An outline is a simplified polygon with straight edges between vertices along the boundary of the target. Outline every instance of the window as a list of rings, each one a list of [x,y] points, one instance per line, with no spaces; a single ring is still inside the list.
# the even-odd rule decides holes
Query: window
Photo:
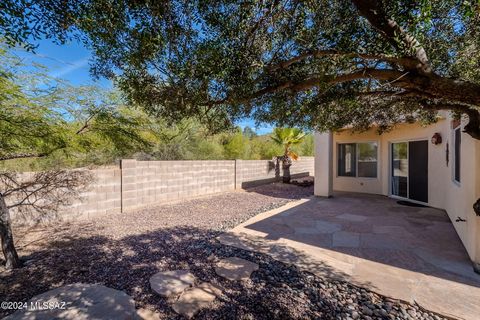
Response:
[[[453,174],[455,182],[460,182],[460,174],[461,154],[461,128],[459,125],[454,131],[454,139],[453,137],[454,143],[454,160],[454,174]]]
[[[377,178],[377,143],[357,143],[358,153],[358,177],[364,177]]]
[[[339,144],[338,147],[338,176],[360,177],[377,178],[377,143],[373,142],[369,142],[367,143],[361,143]]]
[[[338,157],[339,160],[338,173],[339,176],[356,176],[356,144],[339,144],[339,148]]]

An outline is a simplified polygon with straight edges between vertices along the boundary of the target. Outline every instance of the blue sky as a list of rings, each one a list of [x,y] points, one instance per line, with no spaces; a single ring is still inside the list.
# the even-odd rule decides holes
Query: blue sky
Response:
[[[95,84],[109,89],[112,85],[110,81],[106,79],[101,79],[97,81],[92,78],[89,73],[89,61],[91,54],[87,49],[80,44],[73,42],[62,45],[57,45],[48,40],[39,41],[39,46],[34,53],[22,51],[15,52],[19,57],[23,58],[26,65],[33,63],[39,63],[48,67],[50,76],[65,79],[75,85]]]
[[[58,45],[48,40],[39,41],[39,45],[35,53],[31,53],[17,50],[16,54],[23,59],[25,64],[38,63],[48,67],[50,76],[65,79],[75,85],[90,85],[94,84],[106,88],[112,88],[112,82],[106,79],[95,80],[90,76],[89,69],[89,60],[91,57],[91,52],[81,44],[76,42],[72,42],[62,45]],[[249,118],[236,123],[241,127],[250,126],[259,134],[264,134],[272,131],[272,127],[266,124],[255,128],[255,122]]]

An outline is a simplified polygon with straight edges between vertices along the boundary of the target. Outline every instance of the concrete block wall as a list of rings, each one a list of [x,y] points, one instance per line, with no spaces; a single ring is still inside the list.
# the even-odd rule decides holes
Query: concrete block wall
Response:
[[[283,173],[281,169],[281,163],[278,169],[275,160],[236,160],[236,178],[235,187],[238,189],[254,186],[281,180]],[[300,176],[314,175],[314,157],[300,157],[296,162],[295,160],[290,168],[290,172],[293,177]]]
[[[80,199],[76,200],[69,206],[61,211],[62,216],[70,216],[74,218],[77,216],[83,216],[90,219],[93,215],[112,213],[121,213],[121,169],[117,167],[114,168],[96,169],[91,171],[93,175],[93,182],[90,186],[87,191],[80,195]]]
[[[93,177],[92,182],[88,189],[69,205],[61,209],[54,218],[60,217],[64,219],[90,218],[102,214],[127,212],[143,207],[178,200],[249,187],[280,180],[282,172],[277,170],[273,161],[265,160],[232,160],[180,161],[140,161],[127,159],[121,161],[121,166],[89,170]],[[303,157],[295,162],[291,168],[292,175],[313,175],[313,157]],[[12,220],[22,223],[27,221],[13,210],[12,215]],[[25,180],[33,173],[24,173]]]
[[[235,173],[235,188],[239,189],[271,182],[276,181],[279,179],[281,173],[276,167],[275,161],[269,160],[236,160]]]
[[[292,175],[300,174],[309,173],[310,176],[314,176],[314,157],[300,157],[298,160],[293,162],[293,164],[290,169]]]
[[[38,216],[38,213],[32,210],[25,214],[20,214],[14,207],[11,211],[12,220],[16,223],[30,223],[36,221],[37,217],[44,221],[56,220],[59,216],[62,220],[71,220],[94,217],[95,215],[111,213],[121,213],[121,170],[117,167],[109,167],[107,168],[97,169],[88,171],[92,176],[92,181],[85,191],[81,193],[77,199],[73,199],[69,205],[59,208],[58,212],[52,212],[46,215]],[[34,173],[27,172],[20,175],[19,180],[28,181],[33,177]],[[11,198],[6,199],[8,205],[14,204],[16,200]]]
[[[232,190],[235,188],[234,182],[235,178],[235,161],[230,160],[208,161],[148,161],[122,160],[121,168],[122,170],[122,207],[123,211],[133,210],[146,205],[172,201],[204,195]]]

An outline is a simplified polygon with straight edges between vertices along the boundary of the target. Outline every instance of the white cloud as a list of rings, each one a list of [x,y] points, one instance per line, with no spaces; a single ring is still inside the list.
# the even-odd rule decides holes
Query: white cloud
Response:
[[[56,78],[65,76],[66,75],[88,65],[89,58],[88,56],[83,58],[82,58],[71,63],[70,63],[59,70],[56,71],[51,73],[51,76]]]

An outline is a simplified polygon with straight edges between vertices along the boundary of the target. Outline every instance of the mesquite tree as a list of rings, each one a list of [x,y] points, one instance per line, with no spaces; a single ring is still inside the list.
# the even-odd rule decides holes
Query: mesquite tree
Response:
[[[51,170],[49,171],[21,175],[15,172],[0,172],[0,238],[2,247],[2,251],[5,259],[5,268],[10,269],[20,267],[22,264],[15,249],[14,240],[11,227],[10,215],[13,209],[17,216],[22,215],[24,220],[28,219],[31,222],[39,222],[53,218],[61,207],[70,204],[70,202],[78,197],[80,193],[88,188],[91,181],[92,177],[88,170]]]
[[[382,130],[410,115],[433,122],[435,111],[442,109],[465,115],[470,119],[464,131],[476,139],[480,139],[480,7],[477,1],[426,1],[336,0],[332,1],[270,0],[243,1],[229,0],[114,1],[94,0],[49,0],[38,2],[26,0],[11,0],[0,3],[0,31],[10,44],[26,43],[32,48],[42,36],[52,37],[61,42],[73,36],[84,41],[93,51],[92,72],[97,75],[115,78],[131,101],[142,105],[153,114],[177,119],[193,115],[199,116],[213,126],[224,127],[235,117],[252,116],[259,120],[324,129],[333,129],[348,125],[363,129],[375,121]]]
[[[413,117],[428,122],[434,121],[437,110],[451,110],[455,115],[469,118],[464,131],[475,139],[480,139],[480,5],[478,1],[443,0],[409,0],[256,0],[252,1],[230,0],[111,1],[107,0],[48,0],[35,2],[30,0],[7,0],[0,4],[0,31],[11,45],[26,41],[31,49],[42,36],[53,37],[60,42],[72,37],[80,39],[93,50],[92,73],[116,79],[130,101],[141,105],[153,114],[177,120],[189,116],[198,116],[215,128],[223,128],[239,117],[250,116],[260,121],[274,122],[280,125],[311,127],[319,130],[336,129],[348,125],[361,130],[375,122],[380,130],[388,130],[394,123]]]
[[[0,239],[6,268],[15,268],[22,265],[14,246],[10,215],[12,209],[18,215],[29,215],[28,221],[41,220],[47,216],[55,213],[60,207],[69,203],[88,185],[91,179],[88,170],[74,170],[66,171],[62,169],[65,165],[61,160],[66,160],[70,157],[79,157],[84,154],[91,154],[105,146],[116,150],[118,155],[144,149],[150,143],[140,135],[143,129],[141,120],[135,113],[119,112],[119,102],[108,98],[109,94],[102,91],[97,95],[93,87],[74,87],[49,77],[32,66],[22,68],[22,62],[0,46],[0,213]],[[29,170],[31,167],[24,162],[30,159],[35,159],[37,166],[32,168],[42,171],[27,175],[18,173],[18,169]],[[44,160],[42,166],[37,165]]]

